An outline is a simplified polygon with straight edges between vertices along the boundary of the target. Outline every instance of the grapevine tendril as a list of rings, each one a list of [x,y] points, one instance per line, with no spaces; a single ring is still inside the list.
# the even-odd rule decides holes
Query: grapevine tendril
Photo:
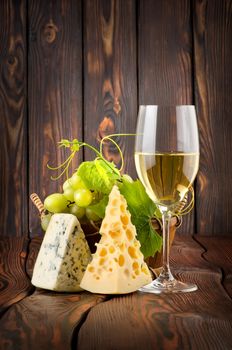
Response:
[[[189,191],[191,194],[191,199],[188,205],[184,208],[175,214],[180,215],[182,215],[180,216],[186,215],[193,209],[195,200],[194,191],[194,190],[191,186],[189,190]]]
[[[123,154],[120,147],[119,146],[116,141],[114,141],[111,137],[107,136],[109,137],[104,137],[101,141],[101,149],[100,151],[102,155],[102,142],[105,138],[106,139],[113,143],[116,147],[119,153],[121,160],[121,166],[119,170],[119,171],[123,171],[122,170],[124,166],[124,159]]]
[[[66,162],[67,164],[72,156],[72,153],[63,163],[56,167],[53,167],[48,164],[47,165],[48,169],[53,170],[58,170],[66,165]]]
[[[66,174],[66,178],[68,178],[68,170],[71,163],[77,151],[78,152],[79,151],[81,147],[86,147],[90,149],[95,152],[99,159],[103,160],[106,164],[114,173],[118,174],[117,171],[113,165],[112,165],[104,158],[103,153],[103,145],[104,141],[108,140],[113,143],[116,147],[119,153],[121,160],[121,166],[119,170],[119,172],[121,172],[124,166],[124,159],[122,151],[120,147],[116,141],[112,139],[113,137],[122,136],[134,136],[137,134],[132,134],[126,133],[124,134],[113,134],[103,137],[100,143],[100,148],[99,150],[93,146],[85,142],[79,141],[76,139],[70,141],[66,139],[63,139],[59,142],[58,143],[59,147],[71,148],[70,149],[72,153],[70,155],[63,163],[56,167],[53,167],[48,164],[47,165],[48,169],[52,170],[53,171],[62,169],[61,173],[57,176],[55,177],[51,176],[52,181],[53,180],[57,180],[61,178],[61,177],[64,173]]]
[[[124,166],[124,159],[122,151],[120,147],[116,141],[112,139],[112,137],[123,136],[136,136],[136,134],[132,133],[124,133],[120,134],[113,134],[107,135],[102,138],[100,142],[100,153],[103,158],[103,145],[105,140],[108,140],[114,144],[118,150],[120,155],[121,161],[121,166],[119,170],[121,172]]]
[[[183,209],[172,212],[172,215],[177,217],[179,220],[179,217],[183,217],[181,216],[186,215],[189,213],[190,213],[193,208],[195,203],[195,199],[194,190],[191,185],[191,187],[189,189],[190,194],[191,192],[191,197],[190,201],[186,207],[185,208],[185,205]],[[180,223],[179,227],[181,225]]]
[[[51,170],[57,170],[57,168],[59,169],[63,167],[64,167],[64,168],[61,173],[57,176],[55,177],[51,176],[52,181],[53,180],[57,180],[62,177],[63,174],[66,173],[66,177],[68,178],[68,170],[73,158],[75,155],[76,151],[73,151],[66,161],[65,162],[61,164],[62,165],[56,168],[56,169],[49,166],[47,167]],[[66,164],[67,162],[67,166]]]

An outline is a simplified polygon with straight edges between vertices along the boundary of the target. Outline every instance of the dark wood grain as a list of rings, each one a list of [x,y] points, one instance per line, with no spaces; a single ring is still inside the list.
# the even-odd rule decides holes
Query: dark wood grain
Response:
[[[28,296],[22,292],[15,297],[8,305],[9,309],[5,311],[0,320],[0,349],[24,350],[31,349],[57,349],[76,348],[80,349],[159,349],[230,349],[232,345],[231,331],[232,327],[232,300],[221,283],[223,279],[222,268],[229,273],[231,269],[231,254],[232,248],[231,239],[220,239],[196,236],[201,245],[190,237],[176,235],[171,251],[171,263],[172,269],[179,279],[198,283],[198,292],[158,296],[136,292],[123,296],[107,296],[90,294],[85,292],[73,294],[57,293],[49,292],[37,289],[32,295]],[[18,274],[20,264],[25,269],[25,260],[27,256],[27,270],[30,274],[40,243],[40,238],[34,238],[26,254],[28,240],[12,239],[1,245],[1,272],[7,281],[17,281],[17,286],[11,282],[7,292],[8,298],[21,284],[21,289],[25,291],[27,287],[28,276]],[[15,257],[20,258],[20,263],[14,263]],[[9,261],[11,261],[11,274],[9,274]]]
[[[196,242],[185,241],[185,245],[180,239],[172,253],[172,264],[177,272],[178,266],[178,277],[183,280],[196,282],[199,288],[197,292],[164,296],[156,296],[137,292],[126,296],[116,297],[101,304],[92,309],[79,332],[77,349],[104,349],[114,349],[117,343],[117,349],[214,349],[230,349],[232,345],[231,333],[232,321],[232,302],[221,284],[221,277],[220,270],[204,261],[201,256],[204,251]],[[184,252],[181,264],[179,268],[180,258]],[[201,269],[199,264],[200,260],[204,268]],[[185,260],[188,255],[188,261]]]
[[[197,180],[197,194],[196,198],[197,220],[197,232],[202,233],[220,234],[222,232],[232,232],[232,197],[229,190],[232,186],[232,168],[231,163],[228,158],[232,151],[231,133],[232,131],[232,121],[231,117],[232,109],[231,105],[232,93],[230,86],[232,77],[231,57],[232,49],[232,2],[224,0],[220,1],[215,0],[211,1],[205,1],[198,0],[193,2],[194,6],[194,42],[195,52],[194,56],[195,62],[196,103],[198,107],[201,151],[200,169]]]
[[[122,133],[135,132],[137,113],[137,91],[136,68],[136,2],[131,0],[124,1],[120,0],[115,1],[113,0],[106,1],[100,0],[86,0],[84,3],[84,68],[84,115],[85,119],[84,132],[85,140],[90,143],[99,146],[97,139],[100,140],[106,135],[114,133]],[[133,154],[134,136],[123,138],[118,138],[114,139],[119,143],[125,157],[125,166],[123,170],[130,173],[132,177],[136,177],[134,165]],[[116,147],[112,144],[106,143],[104,149],[104,153],[105,157],[120,166],[121,162],[119,154]],[[85,155],[85,159],[93,159],[94,155],[86,150]]]
[[[170,251],[170,263],[172,268],[174,269],[186,271],[203,271],[207,272],[212,270],[212,265],[201,257],[205,252],[204,248],[197,243],[191,236],[183,236],[176,233],[173,244]],[[215,267],[214,268],[214,273],[218,273],[221,274],[220,268]]]
[[[140,105],[148,104],[155,105],[164,104],[162,105],[193,104],[192,79],[192,42],[191,19],[191,8],[189,0],[174,1],[162,0],[155,1],[150,0],[139,1],[138,34],[138,51],[139,101]],[[194,232],[194,212],[193,212],[184,217],[182,226],[178,231],[182,233],[190,234]]]
[[[81,325],[90,309],[102,301],[107,297],[92,295],[87,293],[71,294],[54,293],[42,291],[36,291],[33,295],[29,296],[7,311],[0,321],[0,349],[24,350],[51,349],[62,350],[71,348],[72,338]]]
[[[171,2],[167,0],[148,0],[144,1],[139,1],[138,43],[139,85],[139,104],[190,104],[193,102],[192,85],[192,76],[191,72],[192,68],[191,57],[192,56],[191,23],[190,1],[186,0],[181,0],[177,2]]]
[[[42,200],[50,193],[62,190],[62,183],[66,178],[56,182],[50,181],[51,172],[46,168],[47,163],[54,166],[61,163],[71,153],[68,151],[57,150],[57,142],[63,139],[82,138],[82,45],[81,40],[82,36],[81,23],[81,1],[49,0],[38,1],[33,0],[28,2],[29,30],[29,121],[30,125],[29,142],[29,164],[30,176],[29,191],[38,193]],[[30,229],[31,235],[38,235],[41,231],[35,208],[30,203]],[[74,161],[72,169],[76,168],[77,164],[82,158],[81,153],[78,158]]]
[[[43,236],[36,236],[38,237],[33,237],[30,241],[28,247],[28,254],[26,262],[26,269],[27,275],[31,278],[32,278],[33,270],[36,259],[39,252],[40,247],[43,239]]]
[[[222,283],[230,296],[232,297],[232,253],[231,255],[232,249],[232,239],[228,237],[228,238],[223,237],[218,238],[210,237],[204,237],[197,235],[196,240],[204,247],[206,251],[203,255],[205,259],[214,264],[218,266],[223,272],[223,276]]]
[[[34,288],[31,284],[29,279],[26,273],[26,265],[27,253],[28,239],[25,237],[2,237],[0,240],[0,316],[12,305],[16,303],[28,295],[33,292]]]
[[[0,146],[0,223],[1,235],[6,235],[21,236],[27,232],[28,228],[27,187],[27,121],[26,106],[27,84],[27,64],[26,57],[27,53],[26,40],[26,0],[15,1],[7,0],[1,2],[0,7],[0,133],[1,137]]]

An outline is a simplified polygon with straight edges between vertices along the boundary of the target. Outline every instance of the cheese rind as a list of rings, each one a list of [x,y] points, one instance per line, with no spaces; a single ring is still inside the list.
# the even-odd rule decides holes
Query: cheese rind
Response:
[[[147,284],[152,281],[150,273],[140,249],[140,243],[136,237],[136,230],[131,221],[131,216],[127,208],[127,204],[125,199],[120,193],[116,185],[114,186],[109,196],[109,202],[106,208],[106,214],[101,226],[100,231],[102,235],[100,242],[96,245],[97,247],[96,253],[93,255],[93,259],[88,266],[81,282],[81,287],[93,293],[116,294],[130,293]]]
[[[32,279],[32,284],[37,287],[57,291],[70,292],[74,292],[82,290],[79,286],[86,268],[91,259],[91,255],[89,247],[79,222],[75,216],[71,214],[54,214],[52,217],[46,232],[34,267]]]

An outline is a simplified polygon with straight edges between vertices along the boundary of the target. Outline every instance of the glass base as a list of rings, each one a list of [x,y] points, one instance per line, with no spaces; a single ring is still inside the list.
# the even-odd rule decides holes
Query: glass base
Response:
[[[148,293],[160,294],[163,293],[172,293],[191,292],[196,291],[198,288],[196,284],[182,282],[175,279],[160,282],[159,278],[157,278],[157,279],[151,282],[151,283],[140,288],[138,291]]]

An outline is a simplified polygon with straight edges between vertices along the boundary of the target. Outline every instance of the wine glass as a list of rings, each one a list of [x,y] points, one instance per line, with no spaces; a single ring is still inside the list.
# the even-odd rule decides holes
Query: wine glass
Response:
[[[136,134],[135,151],[135,162],[137,173],[149,196],[159,208],[162,214],[163,234],[163,266],[160,274],[158,278],[148,285],[141,288],[140,291],[152,293],[190,292],[198,289],[195,284],[184,283],[174,278],[170,270],[169,263],[169,234],[170,220],[175,208],[185,196],[194,180],[198,170],[199,164],[199,142],[197,122],[195,108],[193,105],[166,106],[148,105],[142,105],[139,109]]]

